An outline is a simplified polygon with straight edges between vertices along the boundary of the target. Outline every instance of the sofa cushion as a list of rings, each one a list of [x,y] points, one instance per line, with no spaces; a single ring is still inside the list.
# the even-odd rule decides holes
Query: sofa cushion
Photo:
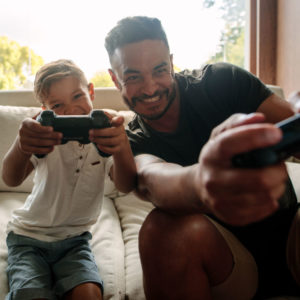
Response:
[[[2,160],[4,156],[12,144],[16,137],[20,125],[23,120],[28,117],[32,117],[40,112],[42,108],[36,107],[0,106],[0,122],[1,126],[0,143],[1,146],[0,151],[0,155],[1,159],[0,164],[0,168],[2,171]],[[33,172],[20,186],[16,187],[8,187],[3,181],[1,175],[0,182],[0,190],[3,191],[26,192],[31,192],[33,184]]]
[[[145,299],[143,287],[143,278],[138,247],[138,239],[139,231],[144,220],[149,213],[154,207],[150,202],[143,201],[138,198],[132,193],[124,195],[120,193],[118,197],[115,198],[114,202],[119,216],[123,234],[123,238],[125,246],[125,265],[126,275],[125,279],[126,285],[126,298],[131,299],[137,299],[141,300]]]
[[[104,282],[104,300],[124,299],[125,291],[125,283],[124,250],[124,246],[119,218],[111,199],[104,196],[101,213],[96,223],[92,226],[91,231],[93,237],[90,243],[98,266],[100,275]],[[6,232],[7,223],[11,216],[11,212],[22,205],[29,193],[11,192],[1,192],[0,195],[1,206],[0,213],[0,293],[0,299],[4,299],[8,291],[8,286],[6,274],[7,261]]]

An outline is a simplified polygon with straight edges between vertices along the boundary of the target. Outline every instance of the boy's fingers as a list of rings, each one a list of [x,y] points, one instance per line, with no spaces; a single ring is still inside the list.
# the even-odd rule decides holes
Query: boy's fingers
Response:
[[[121,126],[124,122],[124,117],[119,115],[120,116],[116,116],[112,118],[111,123],[112,126],[117,126],[115,127]]]

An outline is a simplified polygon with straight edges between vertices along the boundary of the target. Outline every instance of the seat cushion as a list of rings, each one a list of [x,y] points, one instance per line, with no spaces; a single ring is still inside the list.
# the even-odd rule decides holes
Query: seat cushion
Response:
[[[111,199],[104,197],[103,202],[102,211],[96,223],[92,226],[91,231],[93,237],[90,243],[98,266],[100,275],[104,282],[104,300],[124,299],[125,293],[125,287],[124,246],[119,218]],[[6,226],[11,216],[12,211],[22,205],[29,193],[11,192],[0,192],[0,201],[1,205],[0,214],[0,293],[0,300],[4,299],[8,291],[8,286],[6,274],[7,260],[6,235]]]

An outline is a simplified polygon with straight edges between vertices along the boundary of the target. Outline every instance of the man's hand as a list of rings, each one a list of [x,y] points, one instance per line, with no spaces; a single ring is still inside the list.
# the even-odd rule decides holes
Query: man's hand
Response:
[[[278,199],[284,193],[287,176],[287,173],[284,162],[279,164],[265,168],[257,169],[244,169],[234,168],[231,163],[232,157],[239,153],[252,150],[256,148],[265,147],[277,143],[281,139],[282,135],[281,130],[270,124],[249,124],[253,121],[255,123],[259,119],[263,120],[260,114],[254,114],[248,118],[238,118],[225,121],[223,125],[226,129],[224,131],[220,125],[218,131],[214,132],[212,136],[201,152],[199,159],[199,163],[194,182],[199,197],[207,208],[215,215],[223,221],[233,225],[243,225],[260,220],[275,212],[278,207]],[[228,122],[232,124],[237,124],[243,126],[228,126]],[[242,125],[247,123],[247,127]]]

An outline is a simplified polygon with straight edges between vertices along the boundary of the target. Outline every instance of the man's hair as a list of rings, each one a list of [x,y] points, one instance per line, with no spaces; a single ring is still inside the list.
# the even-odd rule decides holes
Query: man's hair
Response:
[[[82,84],[88,86],[88,82],[82,70],[75,64],[70,60],[64,59],[60,59],[46,64],[40,68],[36,74],[34,84],[34,94],[38,101],[43,102],[43,99],[47,97],[49,93],[50,88],[53,83],[62,79],[68,76],[72,76],[78,78]]]
[[[108,53],[110,60],[113,55],[116,49],[128,44],[145,40],[160,40],[164,42],[169,50],[169,46],[166,34],[161,24],[160,20],[156,18],[152,18],[144,16],[134,16],[125,18],[119,21],[115,27],[107,34],[105,41],[105,47]]]

